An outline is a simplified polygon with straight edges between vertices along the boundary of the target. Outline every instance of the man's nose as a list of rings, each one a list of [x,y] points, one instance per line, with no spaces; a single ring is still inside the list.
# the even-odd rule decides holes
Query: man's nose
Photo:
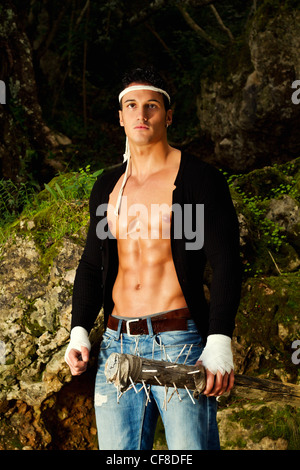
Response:
[[[147,109],[146,109],[142,107],[139,111],[138,115],[138,119],[142,121],[147,121],[148,119]]]

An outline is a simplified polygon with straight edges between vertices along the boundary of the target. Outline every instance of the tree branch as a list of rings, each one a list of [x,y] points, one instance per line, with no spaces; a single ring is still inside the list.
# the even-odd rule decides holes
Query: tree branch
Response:
[[[151,16],[162,8],[166,6],[173,6],[177,7],[179,5],[199,7],[205,6],[209,5],[213,3],[216,3],[220,0],[186,0],[182,1],[176,0],[154,0],[146,7],[125,21],[132,26],[134,26],[144,22]]]
[[[90,0],[87,0],[84,6],[81,11],[80,15],[79,16],[77,19],[75,26],[75,30],[76,30],[80,23],[86,11],[89,9],[90,5]]]
[[[234,42],[234,38],[229,28],[225,26],[222,19],[214,6],[215,5],[210,5],[210,7],[214,14],[222,30],[223,29],[229,37],[232,42]]]
[[[155,38],[159,41],[163,48],[168,54],[175,63],[176,63],[177,67],[177,68],[182,69],[182,66],[180,62],[176,56],[173,52],[168,46],[155,29],[146,22],[145,25],[148,30],[153,34]]]
[[[70,4],[70,0],[67,0],[67,1],[64,6],[61,10],[57,17],[53,22],[50,30],[50,25],[48,30],[45,34],[43,38],[35,52],[37,59],[40,60],[42,56],[46,53],[50,46],[54,38],[62,19],[64,16]]]
[[[177,6],[177,7],[180,12],[187,23],[196,34],[207,41],[208,42],[215,48],[220,50],[224,48],[224,46],[216,41],[207,34],[192,18],[186,10],[182,6],[178,5]]]

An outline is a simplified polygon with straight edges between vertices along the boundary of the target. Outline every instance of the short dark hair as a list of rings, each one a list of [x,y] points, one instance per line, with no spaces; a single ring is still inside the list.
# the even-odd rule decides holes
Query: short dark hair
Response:
[[[166,91],[170,95],[167,85],[165,81],[158,72],[153,66],[148,66],[141,68],[136,68],[132,70],[125,73],[122,80],[123,90],[127,87],[132,83],[137,83],[151,85],[155,87],[160,88]],[[168,98],[163,94],[164,105],[166,110],[170,109],[170,104]]]

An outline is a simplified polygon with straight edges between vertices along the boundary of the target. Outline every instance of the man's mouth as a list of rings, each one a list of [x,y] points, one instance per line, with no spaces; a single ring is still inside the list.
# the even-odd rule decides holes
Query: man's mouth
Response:
[[[133,128],[135,129],[145,129],[145,130],[149,129],[149,127],[144,125],[138,125]]]

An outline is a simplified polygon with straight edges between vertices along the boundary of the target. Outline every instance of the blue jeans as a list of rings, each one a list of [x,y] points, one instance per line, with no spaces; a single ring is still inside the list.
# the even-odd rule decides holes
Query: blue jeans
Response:
[[[117,332],[107,328],[102,339],[95,385],[95,409],[99,446],[100,450],[151,450],[158,416],[161,415],[165,430],[166,439],[169,450],[220,450],[219,437],[216,418],[217,406],[215,397],[207,397],[201,394],[199,399],[193,402],[185,389],[178,389],[181,401],[173,387],[168,389],[167,398],[164,386],[157,385],[149,387],[148,397],[141,383],[127,391],[117,400],[117,389],[114,384],[106,382],[104,369],[107,358],[113,353],[132,354],[157,360],[166,360],[174,362],[183,363],[188,355],[186,363],[193,366],[198,359],[204,346],[193,320],[188,320],[188,330],[165,332],[153,335],[150,316],[147,320],[149,334],[132,336],[125,334],[120,335],[121,321]]]

